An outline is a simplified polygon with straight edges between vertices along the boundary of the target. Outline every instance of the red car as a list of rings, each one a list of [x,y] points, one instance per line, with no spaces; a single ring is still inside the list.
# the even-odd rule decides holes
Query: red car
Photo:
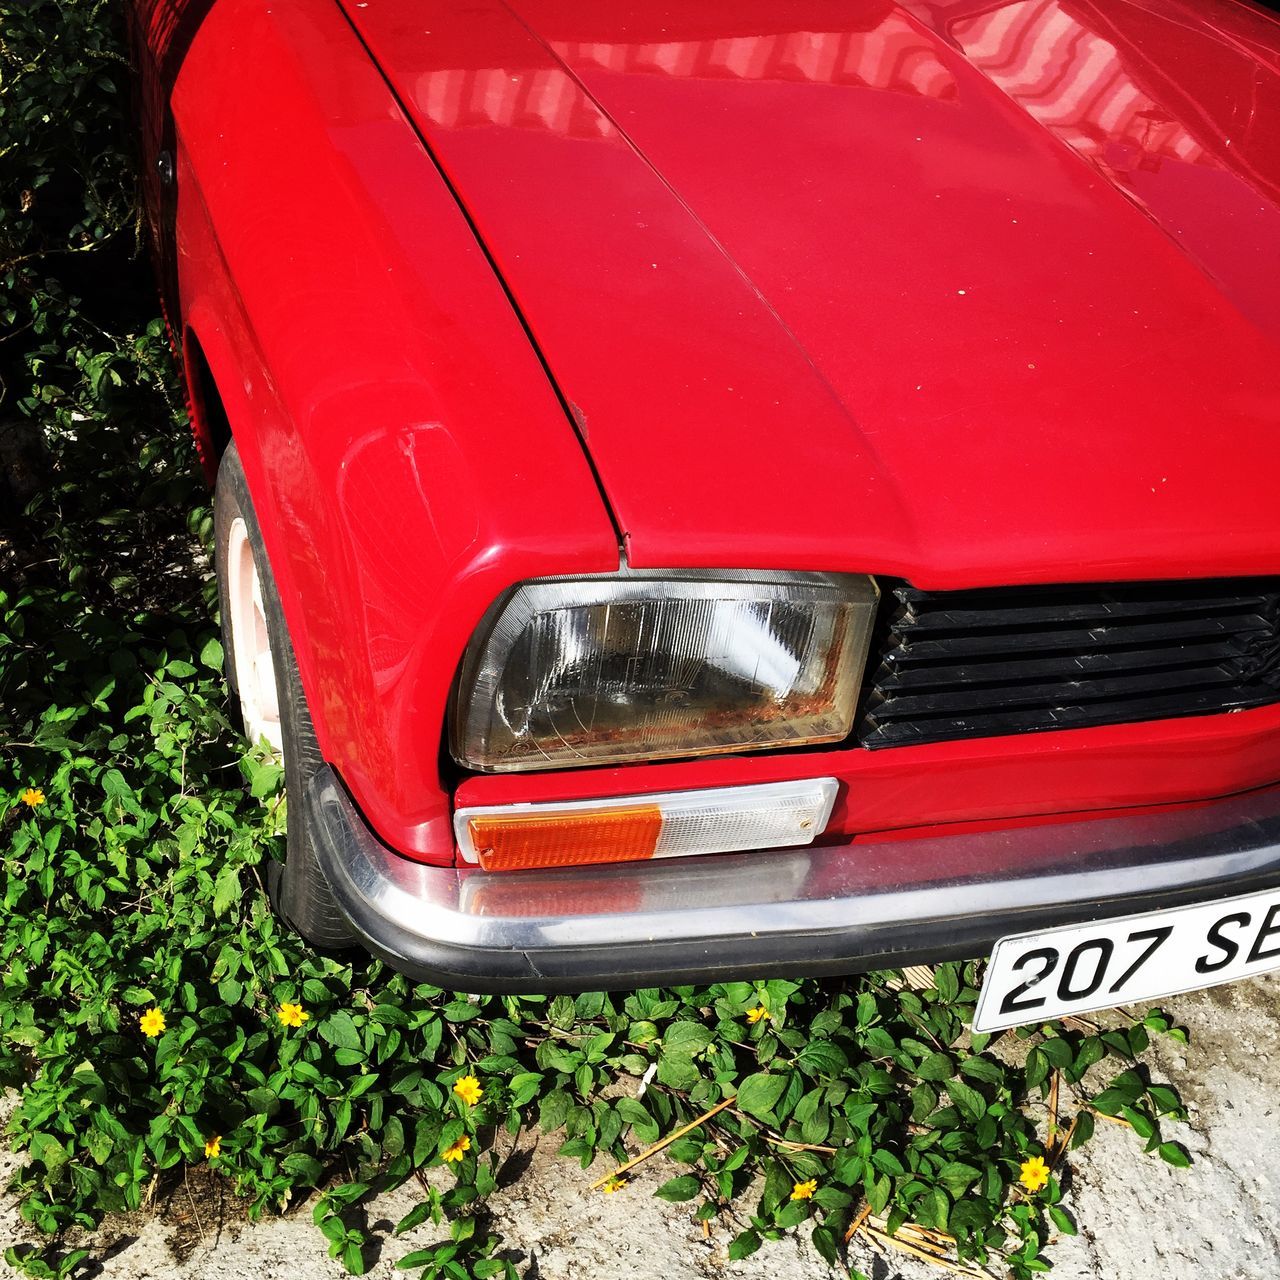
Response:
[[[250,735],[282,750],[292,813],[277,905],[319,945],[358,939],[405,971],[465,990],[571,989],[696,982],[773,971],[820,974],[996,951],[978,1021],[989,1027],[1211,983],[1280,964],[1280,20],[1243,0],[717,0],[690,5],[572,0],[133,0],[149,210],[215,505],[228,669]]]

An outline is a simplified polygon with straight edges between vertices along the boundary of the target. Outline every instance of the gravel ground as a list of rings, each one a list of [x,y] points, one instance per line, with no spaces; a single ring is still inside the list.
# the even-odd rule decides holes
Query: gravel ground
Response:
[[[1080,1235],[1058,1241],[1051,1251],[1057,1279],[1148,1280],[1158,1272],[1207,1280],[1273,1280],[1280,1265],[1280,1174],[1274,1154],[1280,1138],[1280,975],[1178,998],[1165,1004],[1193,1033],[1190,1047],[1163,1040],[1152,1052],[1152,1068],[1180,1087],[1193,1123],[1172,1135],[1189,1147],[1196,1161],[1190,1170],[1176,1170],[1143,1153],[1133,1134],[1122,1126],[1099,1123],[1099,1133],[1070,1163],[1066,1205],[1081,1225]],[[730,1263],[725,1252],[733,1229],[717,1225],[707,1236],[686,1207],[654,1200],[649,1192],[671,1174],[659,1158],[642,1167],[626,1191],[610,1196],[583,1194],[595,1175],[554,1156],[554,1141],[521,1153],[522,1175],[490,1202],[497,1227],[516,1256],[522,1280],[701,1280],[710,1276],[749,1280],[831,1280],[837,1276],[806,1243],[792,1239],[764,1248],[751,1259]],[[95,1237],[103,1280],[319,1280],[346,1274],[326,1256],[306,1206],[250,1227],[211,1176],[195,1175],[153,1216],[111,1220]],[[850,1259],[876,1280],[936,1280],[945,1273],[914,1261],[880,1257],[864,1245]],[[368,1274],[385,1280],[398,1275],[394,1259],[433,1240],[430,1224],[389,1243]],[[368,1225],[384,1232],[416,1202],[412,1190],[404,1188],[373,1203]],[[29,1239],[10,1198],[0,1201],[0,1244]],[[18,1162],[0,1155],[0,1184]]]

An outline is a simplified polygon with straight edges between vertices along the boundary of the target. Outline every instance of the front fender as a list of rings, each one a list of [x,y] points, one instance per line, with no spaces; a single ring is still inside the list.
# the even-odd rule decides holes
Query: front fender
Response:
[[[176,241],[184,322],[199,340],[238,443],[323,753],[341,774],[375,831],[393,847],[429,861],[451,861],[450,799],[441,746],[449,685],[472,628],[495,597],[521,578],[564,572],[607,572],[618,567],[617,535],[570,421],[464,214],[341,13],[326,0],[272,5],[261,0],[219,0],[192,44],[173,93],[178,191]]]

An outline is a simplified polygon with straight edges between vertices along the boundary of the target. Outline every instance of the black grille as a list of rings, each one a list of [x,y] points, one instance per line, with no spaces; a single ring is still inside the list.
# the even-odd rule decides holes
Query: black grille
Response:
[[[930,593],[903,586],[886,592],[888,612],[882,626],[879,667],[870,675],[857,737],[870,748],[1204,714],[1280,702],[1280,578],[1167,583],[1034,587]]]

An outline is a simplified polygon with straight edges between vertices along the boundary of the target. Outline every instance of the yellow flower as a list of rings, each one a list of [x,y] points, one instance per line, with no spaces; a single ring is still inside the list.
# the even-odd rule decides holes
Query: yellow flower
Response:
[[[602,1186],[603,1194],[612,1194],[623,1188],[627,1183],[627,1179],[616,1176],[610,1176]]]
[[[468,1106],[474,1106],[483,1095],[484,1091],[476,1077],[472,1075],[465,1075],[457,1080],[453,1086],[453,1092],[459,1096]]]
[[[747,1021],[751,1024],[756,1024],[763,1020],[771,1020],[771,1013],[762,1005],[758,1005],[746,1012]]]
[[[149,1038],[154,1038],[158,1036],[165,1030],[166,1024],[162,1011],[157,1007],[153,1007],[146,1010],[139,1018],[139,1027],[143,1034]]]
[[[209,1159],[215,1158],[220,1155],[220,1144],[221,1140],[220,1135],[215,1135],[206,1141],[204,1147],[205,1157]]]
[[[810,1180],[795,1183],[790,1198],[792,1200],[803,1200],[811,1198],[817,1189],[817,1182],[815,1178]]]
[[[46,803],[45,797],[42,789],[38,788],[28,787],[21,793],[20,798],[21,802],[33,809]]]
[[[310,1015],[300,1004],[284,1002],[278,1008],[277,1017],[284,1026],[295,1028],[301,1027],[304,1022],[309,1019]]]
[[[470,1137],[464,1134],[441,1152],[441,1158],[446,1162],[461,1162],[465,1154],[471,1147]]]
[[[1048,1183],[1050,1174],[1047,1164],[1041,1156],[1035,1156],[1022,1163],[1020,1169],[1020,1182],[1030,1193],[1036,1193]]]

